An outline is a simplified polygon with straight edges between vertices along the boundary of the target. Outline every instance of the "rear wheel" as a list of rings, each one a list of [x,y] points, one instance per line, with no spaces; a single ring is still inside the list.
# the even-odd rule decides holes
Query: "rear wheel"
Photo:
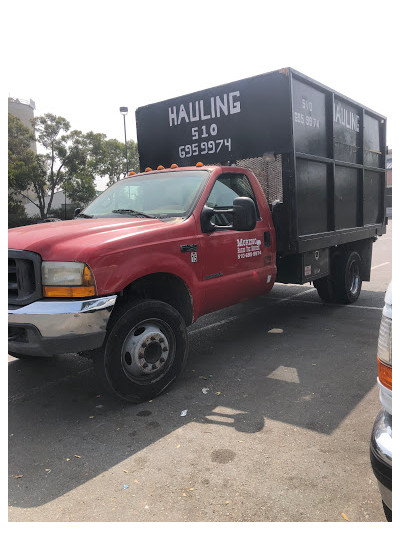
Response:
[[[333,284],[332,280],[328,277],[324,277],[316,280],[313,282],[314,286],[317,290],[319,296],[324,302],[331,303],[336,301],[335,296]]]
[[[339,303],[350,304],[356,301],[360,294],[362,285],[361,274],[361,259],[358,253],[354,251],[347,251],[337,259],[333,280],[335,295]]]
[[[105,387],[113,394],[124,400],[135,403],[151,399],[163,392],[176,378],[183,368],[187,358],[187,335],[185,323],[181,315],[171,306],[163,302],[154,300],[144,300],[115,309],[112,325],[105,342],[105,349],[95,357],[95,367]]]
[[[360,294],[362,285],[361,274],[361,259],[358,253],[350,250],[340,253],[336,253],[331,259],[331,275],[326,277],[315,280],[313,283],[321,299],[328,303],[336,303],[349,304],[355,302],[358,298]]]

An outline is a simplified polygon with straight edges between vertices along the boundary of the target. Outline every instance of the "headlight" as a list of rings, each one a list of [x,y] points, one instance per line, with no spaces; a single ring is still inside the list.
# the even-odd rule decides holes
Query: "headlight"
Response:
[[[42,275],[43,297],[81,297],[94,296],[96,292],[94,277],[90,269],[86,264],[77,262],[42,261]]]

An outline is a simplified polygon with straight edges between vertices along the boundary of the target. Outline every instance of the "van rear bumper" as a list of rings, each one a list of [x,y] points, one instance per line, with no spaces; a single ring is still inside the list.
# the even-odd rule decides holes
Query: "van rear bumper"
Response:
[[[377,480],[382,499],[389,509],[392,509],[392,416],[384,410],[378,414],[373,427],[370,444],[370,458],[373,471]]]

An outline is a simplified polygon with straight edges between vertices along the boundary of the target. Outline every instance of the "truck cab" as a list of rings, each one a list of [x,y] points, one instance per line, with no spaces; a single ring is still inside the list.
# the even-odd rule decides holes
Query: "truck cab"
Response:
[[[153,396],[166,386],[182,367],[187,355],[186,327],[202,315],[270,291],[276,278],[275,234],[270,211],[257,179],[247,168],[200,166],[149,171],[128,177],[112,186],[95,200],[74,220],[30,229],[18,228],[10,231],[11,261],[8,272],[15,278],[9,315],[9,354],[19,357],[30,357],[72,352],[90,353],[96,360],[104,384],[122,399],[140,400]],[[104,346],[108,353],[104,359]]]

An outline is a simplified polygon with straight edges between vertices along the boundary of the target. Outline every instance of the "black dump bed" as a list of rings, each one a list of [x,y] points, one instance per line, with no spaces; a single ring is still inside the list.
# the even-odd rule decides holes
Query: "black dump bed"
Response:
[[[160,165],[167,167],[174,163],[180,166],[194,165],[199,161],[205,164],[229,164],[250,168],[258,178],[272,209],[278,240],[278,252],[282,255],[305,252],[380,235],[385,232],[385,170],[386,118],[290,68],[286,68],[139,108],[136,112],[137,131],[141,170]]]

